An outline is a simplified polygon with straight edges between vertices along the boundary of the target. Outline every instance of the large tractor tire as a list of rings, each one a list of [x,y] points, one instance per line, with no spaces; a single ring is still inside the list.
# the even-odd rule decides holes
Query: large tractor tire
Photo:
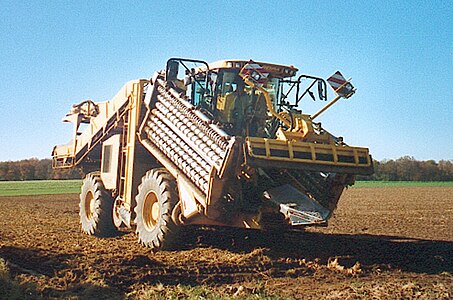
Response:
[[[142,181],[138,189],[138,193],[136,197],[136,206],[135,210],[136,216],[136,230],[139,242],[155,251],[162,249],[169,249],[173,247],[177,244],[177,239],[178,229],[177,225],[173,222],[171,217],[173,209],[178,202],[178,195],[176,189],[176,182],[169,172],[164,169],[154,169],[149,171],[142,177]]]
[[[100,177],[97,173],[90,173],[85,178],[81,190],[79,208],[80,206],[80,221],[83,232],[89,235],[94,235],[100,237],[112,236],[116,231],[113,221],[112,211],[113,209],[113,199],[105,188]]]

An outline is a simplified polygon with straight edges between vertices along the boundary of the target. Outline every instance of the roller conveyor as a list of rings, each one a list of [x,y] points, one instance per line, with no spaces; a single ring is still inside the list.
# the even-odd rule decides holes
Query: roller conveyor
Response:
[[[194,107],[184,99],[180,98],[175,91],[167,87],[163,81],[156,79],[154,90],[157,94],[152,99],[143,130],[145,133],[144,143],[150,142],[169,158],[204,194],[208,194],[209,182],[210,174],[214,168],[218,175],[224,167],[231,149],[233,147],[232,138],[216,125],[211,123],[208,117]]]

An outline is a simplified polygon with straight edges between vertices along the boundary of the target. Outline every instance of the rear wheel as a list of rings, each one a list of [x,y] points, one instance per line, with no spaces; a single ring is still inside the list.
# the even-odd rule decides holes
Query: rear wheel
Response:
[[[136,201],[137,205],[135,209],[136,217],[136,230],[139,242],[148,247],[154,250],[171,248],[176,243],[177,227],[172,220],[172,211],[178,201],[175,182],[174,178],[164,169],[154,169],[149,171],[143,176],[142,181],[138,189],[138,193],[136,197]]]
[[[85,178],[81,190],[79,208],[80,221],[83,232],[89,235],[93,235],[101,237],[110,236],[114,234],[116,230],[112,220],[113,199],[105,188],[99,175],[95,173],[90,173]]]

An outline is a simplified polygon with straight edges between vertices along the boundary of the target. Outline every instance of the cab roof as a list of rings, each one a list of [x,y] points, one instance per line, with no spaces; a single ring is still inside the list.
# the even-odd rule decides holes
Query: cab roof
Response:
[[[281,78],[291,77],[295,75],[298,69],[291,65],[292,66],[281,65],[264,62],[260,62],[249,60],[239,60],[234,59],[230,60],[223,60],[214,62],[209,64],[209,70],[228,69],[236,69],[238,70],[242,68],[248,63],[253,63],[258,64],[261,66],[274,77]],[[201,67],[198,71],[205,71],[206,69],[205,67]]]

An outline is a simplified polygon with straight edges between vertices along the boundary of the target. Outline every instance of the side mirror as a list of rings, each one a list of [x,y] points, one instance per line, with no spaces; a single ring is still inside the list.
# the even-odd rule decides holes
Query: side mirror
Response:
[[[328,100],[327,99],[327,85],[325,80],[319,77],[317,77],[303,74],[298,77],[297,81],[292,82],[297,85],[296,90],[296,99],[295,106],[297,106],[303,97],[308,94],[313,100],[316,100],[315,93],[310,90],[317,84],[318,99],[324,101]],[[302,94],[300,94],[300,88],[301,80],[303,79],[307,79],[311,82]]]
[[[324,87],[325,84],[326,83],[320,80],[318,80],[318,95],[320,100],[327,100]]]
[[[169,60],[167,64],[166,77],[166,81],[174,80],[177,79],[179,67],[179,61]]]

